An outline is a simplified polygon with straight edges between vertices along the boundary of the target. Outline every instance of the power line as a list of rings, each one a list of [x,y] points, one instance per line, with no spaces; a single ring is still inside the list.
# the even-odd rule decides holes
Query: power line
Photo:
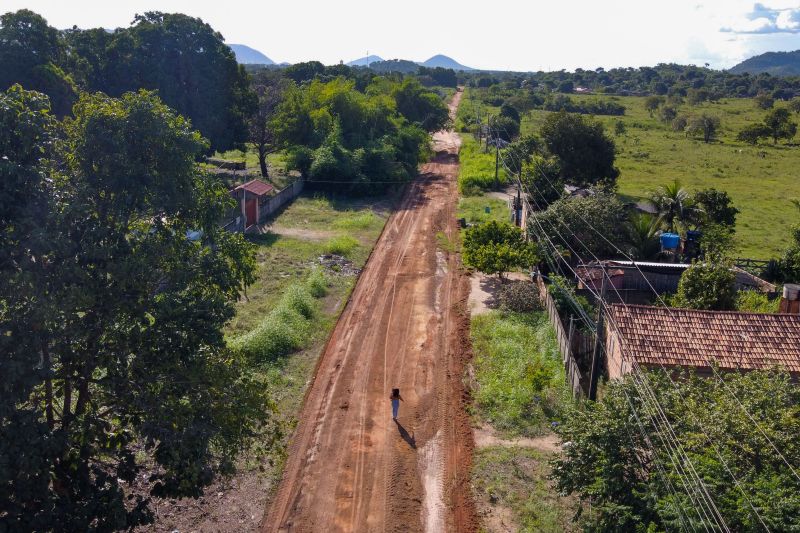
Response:
[[[742,487],[739,481],[733,473],[727,463],[722,456],[716,447],[708,436],[707,434],[706,438],[711,445],[720,460],[728,473],[730,475],[737,487],[742,493],[742,494],[748,502],[749,505],[763,527],[769,532],[769,528],[764,524],[763,520],[758,512],[755,508]],[[578,216],[597,233],[603,237],[605,241],[612,245],[616,250],[625,255],[617,246],[612,243],[607,239],[590,224],[578,212]],[[682,397],[682,395],[676,384],[672,380],[663,365],[659,363],[660,365],[680,396]],[[591,253],[599,263],[599,260],[583,242],[572,232],[573,236]],[[605,302],[600,299],[598,301],[601,307],[601,313],[605,308]],[[617,295],[619,299],[627,309],[627,305],[621,297],[617,290]],[[547,180],[554,189],[555,190],[551,182],[544,172],[542,172],[543,177]],[[719,516],[719,512],[716,508],[716,506],[713,506],[716,515],[717,514],[721,520],[722,518],[720,514]],[[603,268],[603,274],[608,277],[610,282],[610,278]],[[613,319],[610,315],[606,309],[606,314],[610,317],[613,324]],[[564,223],[563,219],[559,219],[565,226],[569,229],[567,225]],[[506,166],[506,171],[513,175],[507,167]],[[643,274],[639,268],[639,272],[643,275],[641,276],[647,278]],[[670,432],[674,432],[670,426],[667,426],[670,428]],[[614,324],[614,328],[618,330],[616,324]],[[618,333],[617,338],[621,339],[621,337]],[[631,261],[635,266],[635,261],[631,260]],[[703,489],[707,492],[704,485],[703,484]],[[541,191],[538,191],[540,195],[542,195]],[[557,234],[561,234],[556,230],[555,230]],[[576,257],[580,258],[580,256],[576,254]],[[534,217],[534,220],[537,220],[537,217]],[[612,286],[616,292],[616,288]],[[713,500],[711,500],[712,506],[713,504]],[[693,465],[691,470],[694,470]],[[649,392],[653,395],[652,391]],[[557,189],[556,192],[560,192]],[[659,295],[656,293],[657,297]],[[647,378],[642,375],[642,377]],[[653,394],[654,398],[655,400],[655,396]],[[784,459],[784,461],[789,462]],[[659,409],[661,409],[660,407],[659,405]],[[521,185],[521,179],[520,182]],[[563,235],[562,238],[563,241]],[[566,245],[566,240],[565,243]],[[638,265],[637,268],[638,270]],[[648,283],[649,285],[649,280]],[[651,287],[652,289],[652,284]],[[690,465],[691,467],[691,462]],[[709,497],[710,499],[710,494]]]

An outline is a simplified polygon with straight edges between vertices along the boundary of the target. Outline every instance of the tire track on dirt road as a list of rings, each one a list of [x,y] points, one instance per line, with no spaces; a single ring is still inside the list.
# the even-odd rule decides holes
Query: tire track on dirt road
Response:
[[[436,234],[441,231],[452,240],[458,231],[456,221],[459,136],[450,131],[434,135],[435,159],[421,168],[420,177],[410,184],[399,207],[387,223],[318,362],[290,447],[281,484],[260,528],[266,532],[369,531],[475,531],[476,520],[469,490],[468,478],[473,442],[465,407],[469,399],[462,383],[464,365],[469,358],[468,323],[465,304],[470,285],[461,271],[458,254],[440,251]],[[398,424],[392,423],[388,398],[391,387],[400,387],[404,398]],[[461,93],[457,92],[451,104],[451,113],[457,107]]]

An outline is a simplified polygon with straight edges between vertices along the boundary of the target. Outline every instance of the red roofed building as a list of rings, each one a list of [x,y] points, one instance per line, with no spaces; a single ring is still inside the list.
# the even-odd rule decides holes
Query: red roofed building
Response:
[[[260,208],[265,205],[268,201],[274,188],[271,184],[266,183],[258,179],[254,179],[236,187],[230,191],[230,194],[239,201],[241,209],[242,216],[245,222],[244,227],[249,227],[260,222]]]
[[[721,370],[749,370],[779,367],[788,371],[796,378],[800,378],[800,314],[765,314],[728,311],[708,311],[635,305],[610,305],[609,317],[606,323],[606,349],[609,378],[616,378],[631,372],[634,362],[644,368],[693,368],[700,374],[711,374],[710,361],[714,361]]]

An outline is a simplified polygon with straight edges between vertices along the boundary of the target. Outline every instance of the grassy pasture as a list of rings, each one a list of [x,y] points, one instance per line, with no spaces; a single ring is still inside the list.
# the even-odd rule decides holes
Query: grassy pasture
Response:
[[[621,97],[598,95],[570,95],[576,102],[585,99],[613,99],[627,108],[624,116],[596,116],[617,143],[617,165],[621,172],[618,183],[620,195],[632,200],[645,198],[649,192],[678,178],[690,191],[711,187],[727,191],[740,211],[737,218],[736,255],[764,259],[779,255],[788,246],[790,227],[797,222],[796,210],[788,200],[800,197],[800,147],[781,143],[763,142],[754,147],[736,140],[737,133],[747,125],[762,121],[767,112],[756,107],[752,99],[727,98],[715,103],[707,102],[694,106],[685,103],[679,107],[678,113],[688,115],[706,113],[720,117],[721,129],[718,140],[708,144],[675,131],[659,119],[657,111],[652,118],[644,107],[644,97]],[[538,132],[547,111],[534,110],[523,115],[522,134]],[[626,134],[613,136],[614,124],[618,119],[626,125]],[[470,166],[471,152],[462,148],[462,163]],[[463,109],[467,110],[472,103],[468,89]],[[497,113],[499,108],[482,106],[484,112]],[[463,134],[465,146],[469,146],[471,135]],[[482,171],[485,176],[489,175],[488,169]]]

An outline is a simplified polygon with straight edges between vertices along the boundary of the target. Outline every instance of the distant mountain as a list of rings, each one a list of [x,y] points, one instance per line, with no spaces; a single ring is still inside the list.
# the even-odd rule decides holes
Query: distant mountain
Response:
[[[383,58],[376,55],[370,55],[365,57],[364,57],[351,61],[346,64],[349,66],[366,66],[373,63],[380,62],[384,62]]]
[[[233,51],[236,57],[237,62],[241,64],[249,64],[272,65],[276,63],[259,51],[245,45],[239,44],[227,44]]]
[[[800,50],[788,52],[769,52],[756,56],[750,58],[729,69],[729,72],[736,74],[748,73],[753,74],[768,73],[774,76],[796,76],[800,75]]]
[[[431,68],[439,67],[448,68],[455,70],[470,71],[475,69],[462,65],[450,57],[444,55],[438,54],[423,62],[420,65]]]

